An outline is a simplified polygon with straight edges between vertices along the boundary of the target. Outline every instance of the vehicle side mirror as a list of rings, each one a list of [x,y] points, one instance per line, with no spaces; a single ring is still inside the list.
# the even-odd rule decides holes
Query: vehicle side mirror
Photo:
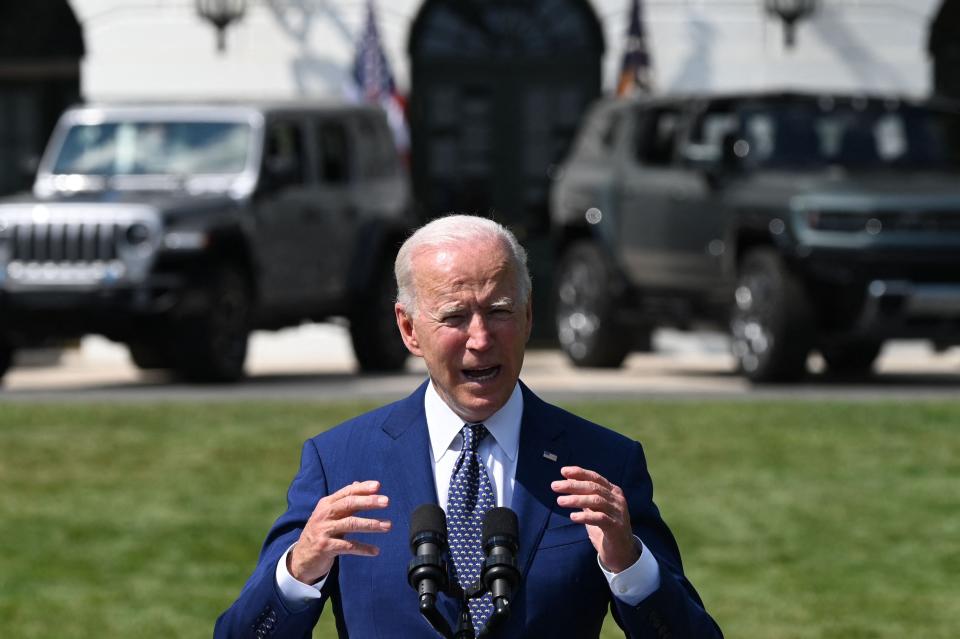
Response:
[[[38,170],[40,161],[40,156],[32,153],[20,157],[18,161],[18,169],[23,179],[28,182],[34,179]]]

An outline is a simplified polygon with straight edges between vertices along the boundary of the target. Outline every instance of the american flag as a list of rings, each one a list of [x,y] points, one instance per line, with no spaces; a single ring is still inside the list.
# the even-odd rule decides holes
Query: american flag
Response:
[[[353,75],[359,99],[379,104],[385,111],[399,149],[403,154],[409,150],[409,134],[407,128],[405,112],[406,102],[403,96],[398,92],[390,65],[383,48],[377,24],[376,11],[373,0],[367,0],[367,17],[364,29],[357,43],[353,69]]]
[[[642,18],[641,0],[631,0],[630,16],[622,65],[617,87],[617,96],[624,96],[629,95],[637,91],[647,93],[651,92],[653,87],[651,58],[648,50]]]

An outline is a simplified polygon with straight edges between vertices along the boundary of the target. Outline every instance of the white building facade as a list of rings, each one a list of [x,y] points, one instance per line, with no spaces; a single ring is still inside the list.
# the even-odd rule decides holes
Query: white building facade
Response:
[[[244,17],[227,29],[225,51],[217,52],[214,28],[198,16],[193,0],[69,0],[83,30],[86,52],[81,69],[81,91],[86,100],[228,97],[281,98],[340,95],[350,83],[354,49],[366,15],[366,0],[249,0]],[[657,92],[724,91],[761,88],[806,88],[904,93],[921,97],[930,93],[931,74],[927,43],[930,26],[942,0],[820,0],[813,16],[797,24],[795,47],[786,47],[782,22],[765,11],[763,0],[643,0],[644,20]],[[422,4],[421,0],[374,0],[384,45],[401,92],[409,91],[408,39],[411,26]],[[624,46],[630,0],[590,0],[605,35],[606,53],[603,62],[604,90],[614,87]]]

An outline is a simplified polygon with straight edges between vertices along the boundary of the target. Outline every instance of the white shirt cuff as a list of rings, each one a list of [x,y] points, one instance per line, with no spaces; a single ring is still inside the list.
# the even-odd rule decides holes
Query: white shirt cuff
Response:
[[[619,573],[613,573],[606,569],[598,557],[597,561],[606,578],[614,596],[630,606],[635,606],[657,590],[660,585],[660,575],[658,562],[651,552],[645,547],[640,539],[634,536],[635,541],[640,551],[640,557],[634,564]]]
[[[322,597],[321,590],[327,579],[327,575],[313,585],[306,584],[294,578],[287,569],[287,556],[296,544],[294,542],[284,553],[278,561],[275,573],[276,584],[285,604],[292,608],[301,608],[306,604]]]

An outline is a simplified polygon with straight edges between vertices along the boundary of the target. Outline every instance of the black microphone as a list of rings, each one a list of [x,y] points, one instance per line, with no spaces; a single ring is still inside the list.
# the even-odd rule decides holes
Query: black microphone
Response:
[[[418,592],[420,612],[443,637],[452,637],[449,626],[436,607],[437,593],[445,591],[448,583],[447,567],[442,555],[446,548],[446,518],[443,510],[435,504],[423,504],[414,511],[411,517],[409,543],[414,556],[408,566],[408,583]]]
[[[520,572],[518,568],[516,556],[519,546],[518,518],[515,512],[506,507],[495,507],[486,512],[482,526],[482,538],[484,550],[487,556],[483,566],[481,578],[485,588],[491,592],[494,610],[487,624],[481,632],[482,636],[493,630],[509,616],[512,595],[520,580]]]

